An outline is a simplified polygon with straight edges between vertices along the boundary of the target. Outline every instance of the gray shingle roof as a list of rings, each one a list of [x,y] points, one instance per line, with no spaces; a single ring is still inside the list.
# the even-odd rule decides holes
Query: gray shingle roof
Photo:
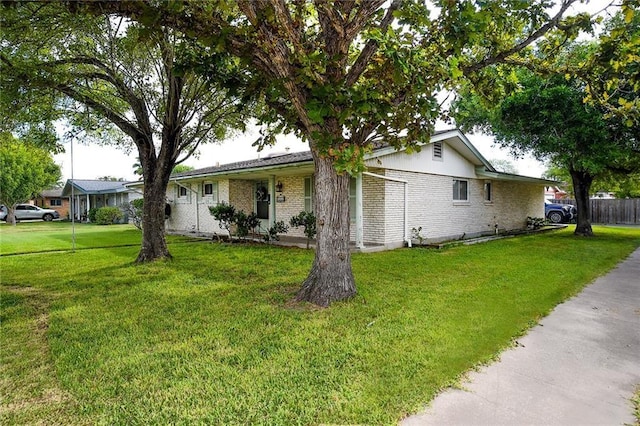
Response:
[[[124,186],[128,182],[120,181],[108,181],[96,180],[68,179],[64,187],[63,194],[67,197],[70,193],[72,183],[75,189],[85,194],[90,194],[113,193],[126,191],[129,189]]]
[[[40,195],[44,198],[53,198],[62,197],[63,192],[63,188],[53,188],[55,189],[50,189],[41,191]]]
[[[310,151],[300,152],[280,155],[276,154],[263,158],[232,163],[198,169],[184,172],[172,175],[172,178],[180,178],[225,172],[249,169],[292,164],[310,162],[312,161],[312,156]]]
[[[186,178],[194,176],[216,174],[226,172],[254,169],[273,166],[288,165],[299,163],[312,162],[312,155],[310,151],[305,151],[288,154],[273,154],[264,158],[249,160],[209,167],[197,169],[172,175],[172,178]],[[390,146],[383,142],[375,144],[374,151],[383,148]],[[443,130],[435,131],[432,136],[438,135],[442,133],[447,133],[454,129]]]

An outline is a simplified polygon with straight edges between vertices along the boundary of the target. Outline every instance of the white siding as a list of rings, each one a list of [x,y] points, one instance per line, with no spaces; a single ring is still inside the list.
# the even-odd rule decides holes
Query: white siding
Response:
[[[471,178],[475,178],[475,166],[461,155],[449,145],[443,142],[442,146],[443,150],[443,155],[441,160],[434,160],[432,144],[425,145],[419,153],[406,154],[405,152],[397,152],[366,161],[367,166],[385,169],[396,170],[400,170],[423,173]]]

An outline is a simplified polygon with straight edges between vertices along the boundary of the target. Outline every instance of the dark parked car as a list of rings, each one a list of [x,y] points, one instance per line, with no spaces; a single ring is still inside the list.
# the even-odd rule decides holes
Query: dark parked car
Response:
[[[50,221],[54,219],[58,219],[60,216],[58,212],[54,210],[50,209],[44,209],[37,206],[32,205],[28,204],[19,204],[15,206],[14,212],[16,220],[41,219],[45,221]],[[7,220],[7,216],[6,207],[2,206],[0,217],[1,220]]]
[[[577,215],[577,211],[574,205],[568,204],[564,204],[554,203],[549,200],[545,200],[545,217],[552,223],[569,223]]]

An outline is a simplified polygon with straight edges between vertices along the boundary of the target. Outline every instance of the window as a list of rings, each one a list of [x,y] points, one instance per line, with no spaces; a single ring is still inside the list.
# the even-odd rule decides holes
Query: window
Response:
[[[177,185],[176,188],[176,202],[179,203],[190,203],[190,199],[191,197],[189,187],[188,185]]]
[[[468,201],[468,182],[465,180],[453,179],[453,201]]]
[[[349,184],[349,209],[350,221],[355,224],[356,218],[356,178],[352,177],[351,176]]]
[[[442,142],[435,142],[431,145],[433,145],[433,158],[441,160],[443,156],[443,147]]]
[[[62,206],[62,200],[58,198],[52,198],[54,199],[50,199],[50,206],[54,207],[57,206]]]
[[[304,179],[304,210],[307,212],[313,212],[313,177],[308,177]]]
[[[484,183],[484,201],[487,202],[492,202],[493,200],[492,184],[489,180]]]
[[[212,203],[214,204],[218,203],[218,182],[206,182],[202,184],[202,196],[204,200],[208,203]]]

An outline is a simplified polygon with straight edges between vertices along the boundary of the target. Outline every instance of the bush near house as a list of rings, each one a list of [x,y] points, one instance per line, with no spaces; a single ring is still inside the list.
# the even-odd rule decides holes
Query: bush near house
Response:
[[[100,207],[95,214],[95,223],[102,225],[107,225],[115,223],[122,220],[123,214],[121,210],[117,207]]]
[[[231,237],[231,226],[233,225],[236,211],[234,206],[223,201],[217,205],[209,207],[210,213],[218,222],[221,229],[225,229],[229,233],[229,237]]]
[[[95,207],[91,207],[87,213],[87,218],[89,221],[90,222],[95,223],[96,221],[96,216],[99,208]]]
[[[267,243],[271,243],[273,241],[279,241],[280,239],[279,234],[283,234],[288,232],[288,226],[282,221],[277,221],[271,227],[267,229],[265,234],[264,234],[263,238]]]
[[[229,237],[231,237],[233,228],[235,225],[235,229],[233,233],[237,238],[244,239],[251,232],[255,234],[255,229],[259,227],[260,221],[256,213],[251,213],[247,215],[244,211],[236,209],[233,205],[222,202],[219,205],[209,207],[210,213],[218,222],[221,229],[226,229],[229,233]]]
[[[306,247],[308,250],[309,246],[310,240],[315,237],[316,233],[316,220],[315,216],[313,212],[301,211],[298,215],[290,218],[290,225],[296,228],[303,227],[305,236],[307,237],[306,243]]]

